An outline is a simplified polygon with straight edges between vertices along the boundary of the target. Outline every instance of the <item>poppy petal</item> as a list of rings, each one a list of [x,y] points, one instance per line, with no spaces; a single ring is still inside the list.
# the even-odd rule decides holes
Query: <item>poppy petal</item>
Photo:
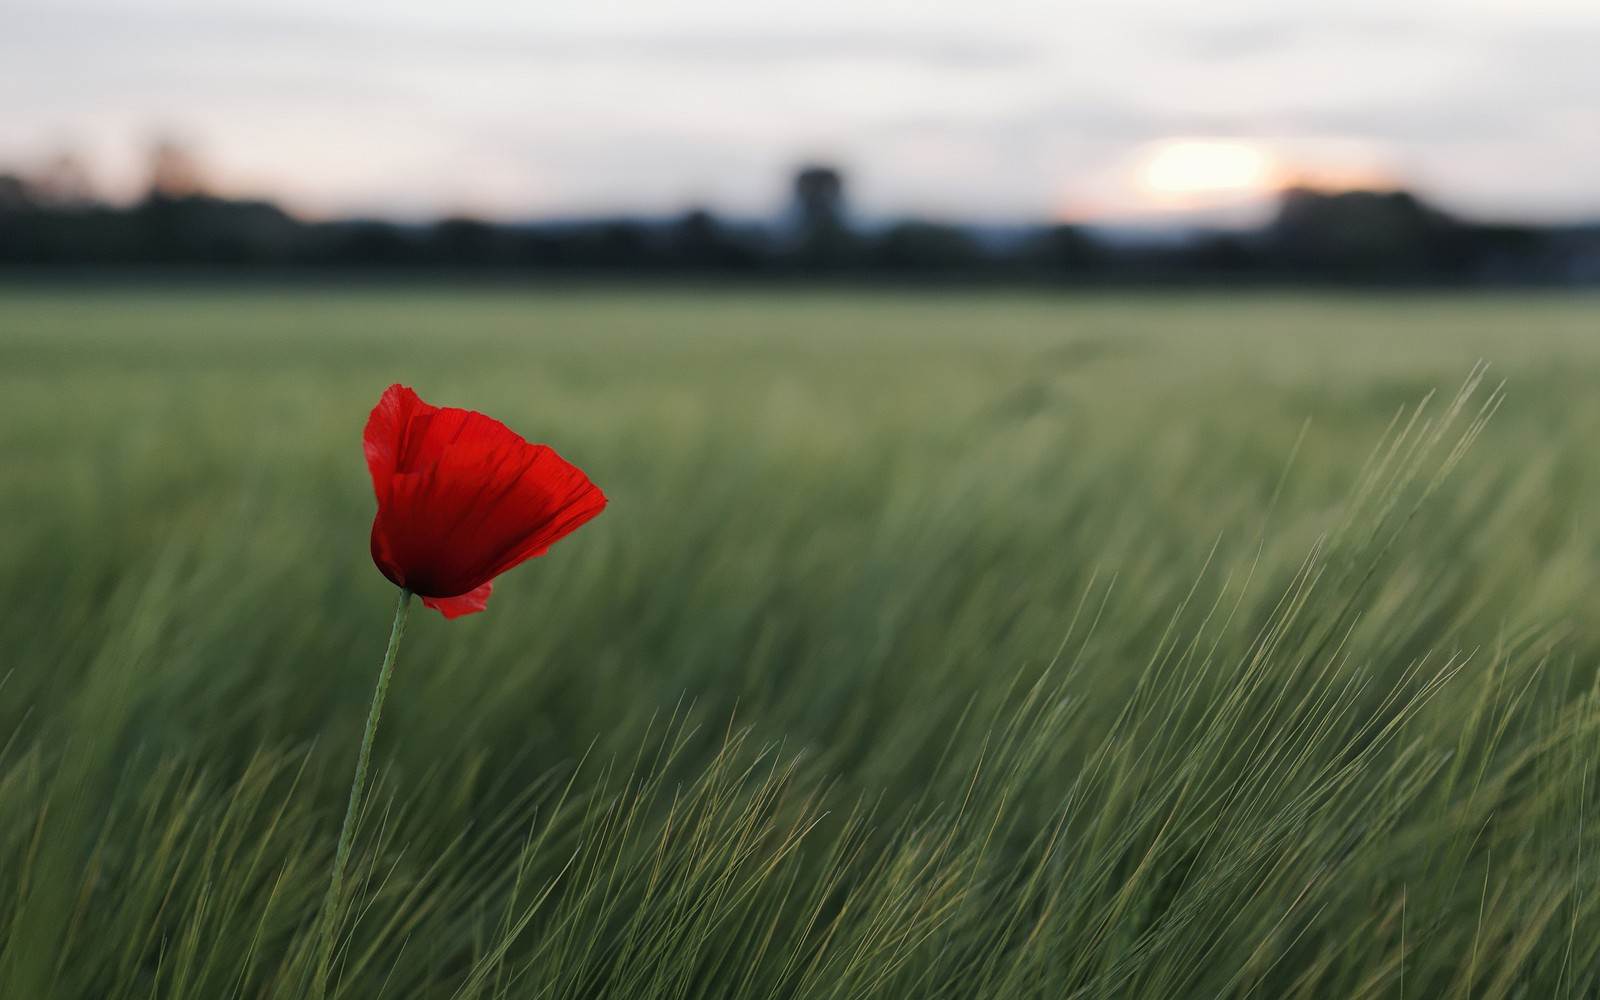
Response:
[[[583,473],[546,446],[535,445],[513,489],[508,491],[491,506],[480,528],[480,541],[485,545],[487,568],[492,577],[528,559],[543,555],[550,546],[598,514],[607,504],[606,498]]]
[[[522,561],[541,555],[555,542],[600,512],[607,500],[583,473],[546,446],[531,444],[501,423],[478,412],[426,404],[410,389],[396,384],[388,389],[369,419],[364,442],[379,509],[373,525],[371,544],[374,561],[388,579],[427,598],[446,599],[467,595]]]
[[[370,538],[371,553],[374,563],[388,580],[398,586],[406,586],[405,572],[390,551],[385,533],[380,530],[381,512],[380,506],[380,516],[375,519]]]
[[[426,418],[439,409],[422,401],[411,388],[394,383],[387,388],[370,414],[363,435],[363,447],[367,463],[380,504],[387,498],[387,488],[398,468],[401,454],[409,429],[418,418]]]
[[[421,471],[393,476],[388,503],[380,506],[377,530],[385,537],[392,562],[406,569],[407,582],[420,592],[448,596],[466,591],[542,551],[600,511],[606,501],[584,475],[545,446],[531,445],[491,419],[472,412],[443,410],[431,418],[423,451],[437,456],[430,466],[421,461],[412,464]]]
[[[469,592],[458,596],[444,598],[422,597],[424,606],[440,611],[446,619],[453,619],[465,615],[485,610],[492,587],[492,583],[486,583]]]

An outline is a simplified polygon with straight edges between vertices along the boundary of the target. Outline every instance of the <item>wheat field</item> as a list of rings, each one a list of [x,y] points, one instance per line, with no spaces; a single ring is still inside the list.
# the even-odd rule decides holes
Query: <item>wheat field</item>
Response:
[[[285,286],[0,286],[0,997],[292,998],[306,995],[319,908],[394,595],[367,553],[373,505],[360,430],[384,385],[404,381],[431,402],[483,410],[580,465],[611,499],[599,519],[499,581],[487,612],[452,622],[414,609],[374,755],[375,789],[359,833],[331,995],[349,998],[1118,998],[1593,997],[1600,987],[1600,299],[1579,296],[1049,295],[1010,292]]]

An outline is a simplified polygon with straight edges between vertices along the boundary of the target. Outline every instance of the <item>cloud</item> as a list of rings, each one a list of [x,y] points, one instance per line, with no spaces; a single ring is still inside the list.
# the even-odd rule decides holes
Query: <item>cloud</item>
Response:
[[[134,148],[157,127],[194,140],[220,171],[262,179],[259,190],[289,187],[318,207],[447,204],[476,185],[512,211],[563,211],[563,205],[651,210],[691,200],[753,208],[781,196],[784,166],[801,156],[833,156],[860,179],[860,191],[887,204],[911,191],[918,201],[1023,214],[1081,176],[1124,170],[1143,143],[1179,135],[1365,142],[1409,163],[1435,164],[1463,190],[1530,191],[1544,174],[1600,178],[1600,154],[1575,140],[1600,107],[1600,22],[1491,16],[1372,0],[1314,0],[1291,10],[1266,0],[1231,0],[1199,9],[1170,0],[1133,0],[1114,6],[1010,0],[924,11],[909,0],[814,0],[777,9],[692,0],[666,14],[640,0],[609,0],[607,16],[533,13],[489,0],[455,0],[449,5],[353,3],[276,0],[77,0],[79,8],[41,0],[11,0],[0,37],[0,153],[42,155],[63,136],[85,137],[97,163],[116,145]],[[1586,197],[1600,203],[1599,179]]]
[[[1545,117],[1582,111],[1600,112],[1600,61],[1593,56],[1600,48],[1600,27],[1502,30],[1463,39],[1462,43],[1477,50],[1477,71],[1445,91],[1423,100],[1397,95],[1397,100],[1330,112],[1313,111],[1294,116],[1293,129],[1357,134],[1412,144],[1460,144],[1498,140],[1515,143],[1535,133]]]
[[[895,35],[884,33],[856,32],[790,35],[764,33],[593,37],[574,39],[565,44],[540,48],[540,54],[555,58],[631,58],[698,63],[735,63],[739,64],[850,59],[892,60],[950,69],[987,69],[1017,66],[1042,56],[1040,47],[1013,41],[929,34]]]
[[[1062,134],[1084,140],[1140,143],[1181,133],[1225,134],[1237,130],[1220,122],[1202,123],[1192,117],[1176,116],[1147,110],[1134,105],[1103,101],[1060,101],[1022,112],[978,119],[931,116],[909,117],[888,121],[872,129],[872,134],[892,139],[909,138],[936,138],[1011,147]]]
[[[554,61],[641,60],[652,62],[743,65],[854,59],[891,60],[942,68],[978,70],[1014,66],[1042,57],[1046,50],[1024,38],[1003,35],[929,31],[835,30],[790,31],[726,30],[650,32],[537,32],[525,29],[490,30],[470,25],[439,27],[252,11],[231,13],[138,9],[89,10],[24,2],[0,44],[0,51],[21,55],[44,46],[58,57],[115,47],[135,56],[140,51],[184,58],[198,45],[235,51],[290,46],[354,57],[377,51],[414,58],[490,56]]]
[[[1295,47],[1317,37],[1337,36],[1358,44],[1424,38],[1427,30],[1416,19],[1404,18],[1383,19],[1365,15],[1319,17],[1313,21],[1304,18],[1277,15],[1268,18],[1231,24],[1197,25],[1171,29],[1161,33],[1163,41],[1188,57],[1203,61],[1224,61],[1257,56]]]

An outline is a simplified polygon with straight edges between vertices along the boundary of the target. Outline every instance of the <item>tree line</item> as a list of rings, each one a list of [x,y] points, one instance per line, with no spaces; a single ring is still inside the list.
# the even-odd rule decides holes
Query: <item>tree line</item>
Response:
[[[1283,191],[1273,220],[1255,231],[1198,231],[1159,243],[1116,240],[1083,226],[1045,224],[994,230],[917,219],[867,226],[852,223],[844,209],[842,178],[830,168],[807,168],[796,177],[794,205],[783,219],[768,223],[731,222],[699,209],[671,219],[602,219],[577,222],[510,224],[458,217],[416,226],[377,220],[311,222],[295,218],[269,201],[227,199],[206,192],[179,163],[167,163],[148,193],[132,206],[109,205],[0,173],[0,267],[16,269],[167,268],[416,271],[428,269],[538,275],[587,274],[888,280],[1002,280],[1073,284],[1163,283],[1184,284],[1325,283],[1408,285],[1600,285],[1600,225],[1556,227],[1480,224],[1453,217],[1406,191]]]

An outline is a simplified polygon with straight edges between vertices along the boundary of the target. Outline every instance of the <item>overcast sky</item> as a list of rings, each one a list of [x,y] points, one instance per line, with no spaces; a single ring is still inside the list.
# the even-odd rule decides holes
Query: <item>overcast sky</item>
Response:
[[[148,147],[160,135],[190,144],[221,191],[275,196],[303,215],[379,214],[414,218],[454,212],[520,218],[598,213],[665,213],[700,204],[741,216],[769,215],[782,202],[790,169],[801,160],[834,162],[846,170],[852,206],[868,216],[914,214],[991,220],[1115,218],[1160,208],[1140,186],[1141,169],[1163,142],[1184,138],[1240,140],[1268,152],[1278,176],[1413,186],[1451,209],[1481,217],[1600,218],[1600,0],[1123,0],[1119,2],[876,0],[439,0],[0,0],[0,167],[30,168],[67,149],[79,154],[106,195],[128,198],[142,186]]]

